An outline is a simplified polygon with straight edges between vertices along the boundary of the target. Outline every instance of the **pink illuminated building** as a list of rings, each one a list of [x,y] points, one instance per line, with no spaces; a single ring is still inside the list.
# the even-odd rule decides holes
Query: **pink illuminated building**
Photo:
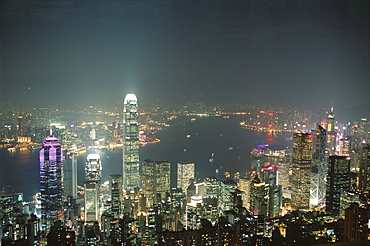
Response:
[[[60,144],[54,136],[47,137],[43,143],[43,146],[39,153],[40,167],[40,181],[41,203],[41,222],[42,230],[46,231],[52,226],[54,222],[60,219],[63,214],[62,212],[63,196],[63,183],[62,179],[63,173],[63,151]]]

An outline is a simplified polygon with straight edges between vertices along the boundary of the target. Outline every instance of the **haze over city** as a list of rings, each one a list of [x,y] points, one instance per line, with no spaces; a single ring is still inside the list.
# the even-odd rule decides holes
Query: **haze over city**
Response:
[[[208,245],[262,246],[283,245],[369,245],[370,238],[370,4],[368,0],[99,0],[79,1],[3,0],[0,4],[0,245],[104,245],[108,246],[125,245],[197,246]]]
[[[185,104],[189,102],[271,104],[285,106],[296,106],[307,109],[328,108],[334,102],[338,118],[344,115],[359,117],[369,113],[369,5],[368,1],[290,1],[284,0],[270,1],[98,1],[78,2],[65,0],[49,2],[39,1],[4,1],[0,8],[0,92],[1,100],[33,106],[91,104],[108,106],[121,101],[126,93],[137,93],[142,106],[157,100],[167,103]]]

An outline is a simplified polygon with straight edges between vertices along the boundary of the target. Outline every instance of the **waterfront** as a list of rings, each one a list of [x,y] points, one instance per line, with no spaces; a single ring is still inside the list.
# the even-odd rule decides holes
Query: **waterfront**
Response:
[[[257,144],[266,143],[273,144],[288,145],[289,143],[281,139],[274,139],[270,133],[257,132],[241,128],[238,122],[243,119],[243,116],[230,116],[230,118],[212,117],[197,118],[195,121],[191,121],[191,117],[183,117],[172,122],[170,127],[155,134],[162,141],[158,143],[141,146],[140,151],[140,160],[150,159],[159,161],[162,160],[167,160],[171,162],[173,171],[177,162],[186,159],[193,160],[196,164],[197,178],[203,178],[206,176],[216,176],[215,169],[223,167],[221,172],[228,171],[232,173],[236,171],[244,172],[250,165],[250,154],[251,148]],[[38,150],[18,150],[10,153],[3,147],[0,151],[0,187],[9,186],[15,191],[24,193],[25,200],[29,200],[34,193],[38,191],[39,187],[39,175]],[[85,160],[88,153],[98,152],[101,156],[103,171],[103,181],[107,181],[110,174],[122,173],[122,150],[117,149],[112,151],[102,150],[90,150],[78,156],[78,183],[84,182],[84,170]],[[213,161],[210,160],[213,152]]]

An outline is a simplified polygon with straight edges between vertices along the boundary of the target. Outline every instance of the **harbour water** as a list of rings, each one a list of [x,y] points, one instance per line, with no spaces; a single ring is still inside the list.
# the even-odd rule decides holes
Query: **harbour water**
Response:
[[[167,160],[171,162],[172,176],[174,178],[176,163],[182,160],[190,160],[196,163],[197,178],[203,178],[207,176],[216,176],[216,169],[219,169],[220,178],[223,171],[229,171],[231,174],[237,171],[242,172],[247,170],[250,166],[250,154],[251,148],[258,144],[265,143],[282,145],[286,145],[290,144],[282,139],[277,139],[272,137],[271,133],[257,132],[241,128],[238,121],[243,120],[242,116],[230,116],[230,118],[212,117],[197,118],[196,120],[191,120],[191,117],[182,117],[172,122],[170,127],[162,131],[156,133],[156,135],[161,141],[157,143],[141,146],[140,151],[140,160],[151,159],[156,161]],[[17,192],[23,192],[25,200],[30,200],[33,194],[37,192],[39,188],[39,173],[38,150],[19,150],[11,152],[3,148],[0,151],[0,187],[8,187]],[[90,150],[78,156],[78,182],[83,184],[84,178],[84,167],[87,154],[95,152],[100,154],[103,168],[102,175],[103,182],[107,180],[110,174],[122,174],[122,150],[117,149],[115,150]]]

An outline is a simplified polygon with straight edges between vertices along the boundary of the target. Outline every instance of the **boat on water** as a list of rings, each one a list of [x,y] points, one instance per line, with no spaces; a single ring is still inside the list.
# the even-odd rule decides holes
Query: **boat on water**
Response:
[[[213,154],[212,152],[211,157],[209,160],[210,163],[213,163],[214,161],[214,152]]]

